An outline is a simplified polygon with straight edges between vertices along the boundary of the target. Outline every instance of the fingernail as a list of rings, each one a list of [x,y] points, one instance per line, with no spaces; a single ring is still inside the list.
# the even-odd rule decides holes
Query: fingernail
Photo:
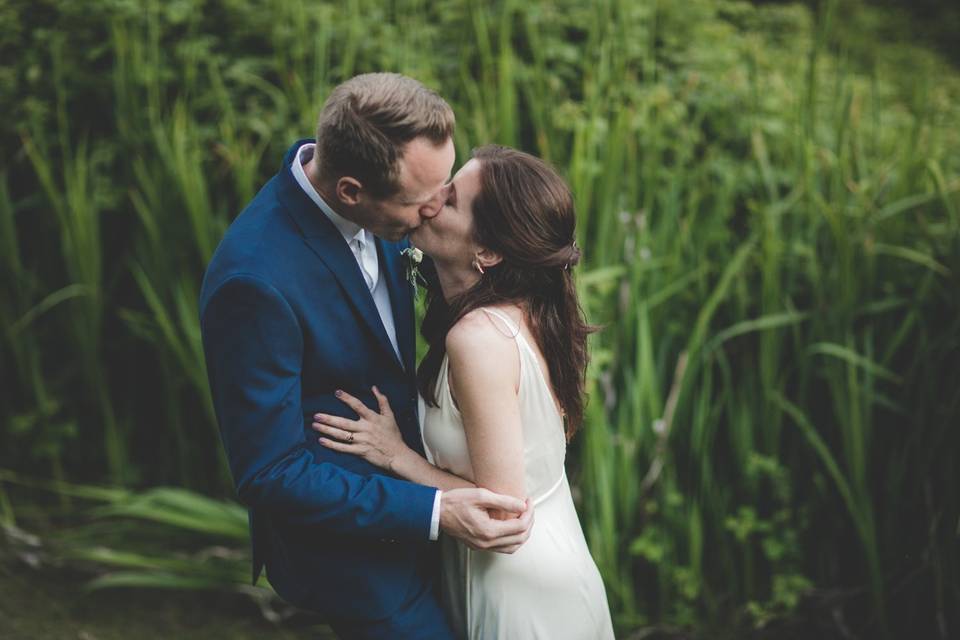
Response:
[[[335,391],[335,396],[338,397],[338,398],[342,396],[343,392],[343,391],[338,389],[338,390]]]

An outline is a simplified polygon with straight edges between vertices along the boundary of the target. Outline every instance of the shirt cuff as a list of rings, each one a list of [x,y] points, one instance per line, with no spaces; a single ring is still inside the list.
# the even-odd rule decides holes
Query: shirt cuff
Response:
[[[433,541],[437,540],[439,535],[440,513],[440,508],[442,491],[437,489],[436,493],[433,508],[430,527],[429,540]]]

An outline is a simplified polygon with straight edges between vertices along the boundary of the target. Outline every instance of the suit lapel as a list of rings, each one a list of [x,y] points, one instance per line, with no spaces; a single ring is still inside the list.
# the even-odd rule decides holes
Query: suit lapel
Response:
[[[367,327],[372,331],[378,343],[390,356],[395,363],[400,364],[382,322],[374,301],[354,256],[338,232],[330,223],[333,230],[328,236],[304,238],[305,241],[319,258],[328,266]]]
[[[325,263],[341,286],[351,304],[380,346],[398,366],[403,366],[399,361],[384,327],[373,299],[354,256],[336,227],[316,206],[303,191],[293,176],[289,165],[301,143],[297,143],[284,160],[284,167],[278,175],[280,198],[303,234],[304,241],[321,261]],[[391,302],[393,293],[391,288]]]
[[[414,316],[413,299],[411,293],[411,286],[406,277],[406,271],[400,251],[403,249],[397,244],[389,243],[377,238],[376,242],[381,265],[388,287],[398,344],[402,357],[405,370],[409,372],[414,372],[414,346],[415,342],[414,333]]]

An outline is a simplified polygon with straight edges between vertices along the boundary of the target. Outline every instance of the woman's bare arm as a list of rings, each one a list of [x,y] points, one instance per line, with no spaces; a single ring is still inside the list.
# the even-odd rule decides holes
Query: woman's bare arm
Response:
[[[438,488],[444,491],[460,488],[469,488],[476,487],[476,484],[433,465],[421,456],[410,450],[410,455],[404,455],[394,459],[389,468],[393,473],[401,478],[417,483]]]
[[[518,395],[520,364],[515,339],[506,334],[501,321],[489,317],[481,310],[475,310],[460,320],[448,333],[446,344],[449,360],[451,389],[462,415],[470,458],[477,486],[502,494],[522,498],[526,495],[524,479],[523,437]]]
[[[338,398],[358,414],[357,420],[324,414],[314,414],[313,428],[325,436],[318,441],[328,448],[360,456],[375,466],[388,470],[403,479],[427,486],[432,486],[445,491],[460,488],[473,488],[475,484],[458,476],[435,467],[404,443],[388,400],[374,385],[372,390],[379,404],[379,413],[369,409],[360,400],[345,392],[338,391]]]

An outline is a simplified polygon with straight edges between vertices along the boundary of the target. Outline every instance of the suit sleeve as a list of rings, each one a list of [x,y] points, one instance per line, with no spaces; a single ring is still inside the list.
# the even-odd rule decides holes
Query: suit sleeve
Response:
[[[258,277],[237,274],[227,279],[214,291],[201,311],[201,328],[210,385],[220,431],[240,500],[251,508],[264,510],[274,517],[305,525],[316,525],[332,533],[422,541],[428,539],[436,489],[380,475],[362,476],[325,461],[318,461],[307,446],[301,402],[301,366],[304,354],[302,330],[291,308],[275,288]]]

